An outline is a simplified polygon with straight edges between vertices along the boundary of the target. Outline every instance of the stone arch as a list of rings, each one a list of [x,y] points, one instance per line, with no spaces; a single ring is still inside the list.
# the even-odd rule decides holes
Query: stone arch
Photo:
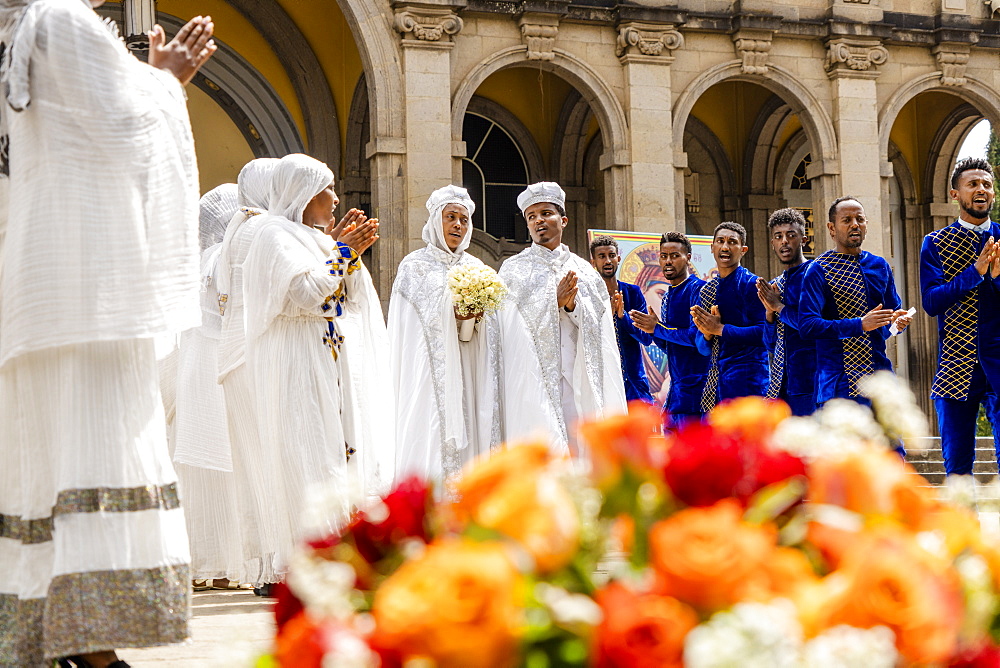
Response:
[[[675,146],[682,146],[684,130],[696,102],[709,88],[724,81],[743,81],[763,86],[775,93],[789,106],[792,112],[798,115],[808,138],[817,151],[817,159],[836,159],[838,142],[831,118],[815,95],[791,73],[778,65],[768,65],[767,73],[762,75],[749,75],[742,73],[742,60],[733,60],[713,66],[701,74],[684,89],[674,106],[673,129],[673,141]]]
[[[366,151],[370,135],[370,120],[369,95],[366,76],[362,73],[353,92],[348,118],[344,150],[344,173],[341,179],[343,191],[342,198],[346,209],[357,208],[368,211],[371,205],[371,179],[370,166]]]
[[[586,174],[584,155],[587,149],[587,133],[593,113],[585,98],[574,88],[569,93],[556,122],[556,131],[549,159],[555,179],[562,184],[573,185],[582,185]]]
[[[685,133],[691,140],[700,144],[711,163],[718,178],[719,197],[718,201],[719,209],[718,220],[704,224],[699,221],[707,220],[706,216],[699,214],[691,221],[695,228],[689,231],[694,234],[708,234],[719,220],[734,220],[739,207],[735,194],[737,190],[737,181],[734,168],[722,143],[712,130],[697,117],[691,115]],[[682,181],[678,178],[678,205],[682,207],[687,219],[688,205],[686,197],[686,189]],[[699,181],[702,190],[709,185]]]
[[[748,150],[744,152],[743,177],[744,191],[748,193],[761,194],[772,196],[780,194],[778,163],[783,152],[776,142],[793,116],[792,108],[776,94],[765,103],[758,114],[748,138]]]
[[[899,113],[910,100],[922,93],[932,91],[944,92],[960,98],[969,103],[995,127],[1000,127],[1000,96],[987,85],[973,78],[966,78],[966,83],[961,86],[943,86],[940,81],[940,72],[934,72],[916,78],[898,88],[883,106],[878,115],[880,155],[888,156],[889,139],[890,133]]]
[[[950,177],[957,155],[966,137],[973,127],[983,117],[982,113],[971,104],[965,103],[956,108],[943,120],[930,145],[927,153],[934,158],[927,161],[922,181],[930,186],[924,190],[931,201],[942,202],[950,202]]]
[[[459,83],[452,97],[452,133],[454,141],[461,141],[463,117],[472,97],[481,84],[492,74],[504,68],[528,65],[547,70],[569,82],[586,99],[597,118],[606,147],[604,164],[628,164],[629,151],[627,121],[622,107],[610,86],[586,63],[572,54],[561,49],[555,49],[552,61],[528,61],[526,45],[518,45],[501,50],[480,61]]]

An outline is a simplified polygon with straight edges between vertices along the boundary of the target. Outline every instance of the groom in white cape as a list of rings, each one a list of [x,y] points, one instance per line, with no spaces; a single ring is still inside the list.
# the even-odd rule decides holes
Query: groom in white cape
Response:
[[[543,182],[531,185],[516,199],[527,224],[533,245],[504,262],[499,272],[509,291],[507,302],[498,313],[501,324],[505,434],[508,442],[542,435],[555,452],[581,455],[575,434],[577,422],[626,412],[626,405],[619,352],[605,284],[589,262],[571,252],[561,239],[568,220],[565,214],[565,193],[557,183]]]

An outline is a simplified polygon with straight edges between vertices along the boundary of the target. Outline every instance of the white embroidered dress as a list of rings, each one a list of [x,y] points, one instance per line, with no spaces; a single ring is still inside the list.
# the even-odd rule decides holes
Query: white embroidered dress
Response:
[[[625,412],[626,406],[619,351],[605,284],[593,267],[562,244],[554,250],[533,244],[519,254],[505,260],[499,272],[509,291],[506,307],[499,311],[502,342],[505,435],[508,442],[539,436],[548,440],[555,452],[576,454],[575,426],[579,420],[600,418]],[[578,286],[575,310],[570,314],[558,307],[556,293],[558,282],[571,270],[577,274]]]
[[[325,164],[298,154],[284,157],[273,173],[269,211],[259,222],[243,270],[247,339],[246,363],[253,374],[266,475],[260,496],[275,507],[274,512],[280,519],[275,569],[284,570],[295,541],[304,535],[302,516],[310,490],[350,491],[344,424],[340,366],[336,357],[340,336],[327,320],[341,313],[346,290],[356,270],[356,256],[349,248],[301,222],[303,211],[310,200],[334,180]],[[346,520],[349,509],[346,494],[338,505],[312,510],[320,514],[324,531],[336,529]]]
[[[178,642],[187,636],[189,578],[187,537],[168,451],[152,336],[179,332],[198,324],[197,169],[183,91],[177,79],[136,60],[82,0],[36,0],[24,8],[11,1],[0,4],[0,39],[7,47],[2,114],[9,138],[9,198],[0,196],[0,229],[5,230],[0,259],[0,533],[0,661],[6,665],[47,666],[45,659],[106,649]]]

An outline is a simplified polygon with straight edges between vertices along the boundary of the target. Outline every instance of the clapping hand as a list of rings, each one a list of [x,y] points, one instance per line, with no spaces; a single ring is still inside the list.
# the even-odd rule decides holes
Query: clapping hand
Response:
[[[377,241],[379,237],[377,233],[379,225],[378,219],[373,218],[364,220],[360,223],[350,222],[345,225],[337,240],[349,246],[357,253],[361,255]]]
[[[621,291],[616,291],[612,296],[611,301],[612,311],[617,319],[624,317],[624,303]]]
[[[711,307],[711,312],[698,305],[691,307],[690,311],[694,324],[709,341],[714,336],[720,336],[723,331],[723,325],[718,307],[717,305]]]
[[[217,51],[217,46],[212,39],[214,25],[210,16],[197,16],[186,23],[168,44],[163,27],[156,25],[149,33],[150,47],[147,61],[151,66],[170,72],[184,85],[190,82],[201,67]]]
[[[636,310],[629,311],[629,315],[635,327],[649,334],[653,334],[659,321],[652,308],[648,306],[649,310],[648,313]]]
[[[572,271],[568,271],[566,275],[562,278],[557,286],[557,303],[558,307],[571,311],[575,310],[575,299],[578,289],[576,273]]]
[[[862,327],[865,332],[872,331],[891,324],[898,314],[905,314],[905,311],[895,311],[891,309],[883,309],[881,303],[862,317]],[[907,317],[907,325],[909,320]]]

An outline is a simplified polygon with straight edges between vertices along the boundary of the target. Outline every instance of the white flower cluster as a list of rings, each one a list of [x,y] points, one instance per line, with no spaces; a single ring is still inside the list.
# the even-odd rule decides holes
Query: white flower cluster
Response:
[[[823,408],[809,417],[792,417],[783,421],[775,431],[774,442],[776,446],[804,459],[814,459],[821,456],[856,451],[876,445],[884,448],[888,443],[882,428],[874,419],[869,409],[853,401],[841,399],[827,401]]]
[[[880,371],[858,380],[858,389],[861,394],[871,400],[875,415],[887,434],[890,438],[907,440],[910,449],[914,449],[914,440],[928,436],[930,432],[926,417],[917,405],[916,397],[904,381],[889,371]]]
[[[328,618],[346,621],[350,619],[356,610],[352,600],[356,575],[353,567],[345,563],[323,559],[313,556],[302,549],[298,549],[293,554],[290,560],[288,576],[288,586],[315,618]]]
[[[475,314],[486,314],[499,309],[508,290],[494,269],[485,265],[477,264],[466,264],[453,267],[447,274],[448,287],[452,293],[453,303],[458,314],[463,317]]]
[[[777,599],[769,603],[739,603],[730,610],[717,613],[710,619],[689,632],[685,640],[684,662],[687,668],[893,668],[899,660],[892,631],[884,627],[862,629],[846,626],[837,626],[806,642],[793,605],[787,600]]]

